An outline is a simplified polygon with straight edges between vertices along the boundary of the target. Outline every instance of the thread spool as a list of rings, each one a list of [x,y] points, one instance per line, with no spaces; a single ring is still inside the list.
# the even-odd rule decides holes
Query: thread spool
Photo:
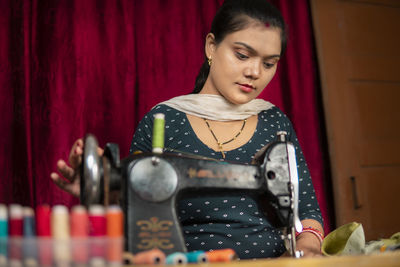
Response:
[[[36,211],[36,230],[37,236],[42,237],[51,237],[51,209],[49,205],[45,204],[37,206]]]
[[[21,205],[17,204],[11,204],[9,207],[9,236],[12,237],[22,237],[23,233],[23,209]]]
[[[38,239],[38,258],[40,266],[52,266],[53,262],[53,246],[51,238],[51,208],[48,204],[44,204],[36,207],[36,232]]]
[[[22,237],[18,236],[8,239],[8,251],[9,249],[8,262],[9,266],[23,266],[22,259],[23,261],[22,254],[22,241],[23,241]]]
[[[107,208],[106,214],[107,228],[107,236],[110,238],[118,238],[123,237],[123,225],[124,223],[123,218],[123,214],[122,210],[119,206],[115,205],[112,205]]]
[[[237,257],[236,252],[232,249],[221,249],[219,250],[215,250],[206,252],[206,254],[208,257],[209,262],[228,262],[236,259]]]
[[[164,130],[165,124],[165,115],[161,113],[158,113],[154,115],[153,131],[152,142],[152,148],[153,153],[157,153],[159,154],[163,152],[164,146],[164,136],[165,128]]]
[[[116,205],[112,205],[107,208],[106,212],[107,228],[107,259],[110,264],[114,265],[121,264],[122,260],[123,248],[123,226],[124,222],[122,209]]]
[[[89,220],[87,211],[85,207],[81,205],[77,205],[71,208],[70,222],[71,236],[71,237],[78,238],[86,238],[89,234]]]
[[[208,258],[207,254],[203,251],[192,251],[194,252],[190,252],[186,253],[186,256],[189,263],[204,263],[208,262]]]
[[[75,205],[77,206],[72,207],[70,217],[71,241],[71,247],[72,259],[75,264],[80,264],[84,265],[88,263],[89,257],[88,239],[89,231],[89,222],[88,215],[87,211],[85,207],[80,205]]]
[[[0,204],[0,238],[6,238],[8,235],[8,215],[7,208],[4,204]]]
[[[34,210],[29,207],[23,207],[23,232],[24,238],[22,242],[23,260],[25,266],[37,266],[38,264],[37,257],[38,259],[37,252],[37,245],[36,238],[35,223]]]
[[[24,266],[29,267],[38,266],[39,264],[38,259],[37,240],[35,237],[31,236],[27,237],[22,239],[22,244],[23,260]]]
[[[7,264],[7,256],[8,252],[7,247],[8,227],[8,215],[7,208],[4,204],[0,204],[0,266],[6,266]]]
[[[180,265],[185,264],[187,263],[187,259],[185,254],[180,252],[176,252],[171,254],[166,257],[166,264],[169,265]]]
[[[54,246],[54,260],[57,265],[61,264],[62,265],[70,263],[71,258],[69,244],[70,238],[69,217],[69,213],[67,207],[62,205],[56,205],[52,207],[51,220],[51,229],[53,238]]]
[[[105,211],[103,206],[99,205],[91,205],[89,208],[89,218],[90,232],[90,236],[96,237],[97,236],[102,237],[106,236],[107,227],[106,226],[107,221],[106,220]]]
[[[9,207],[9,235],[10,239],[8,240],[9,246],[9,265],[22,266],[22,247],[23,225],[23,209],[21,205],[17,204],[11,204]]]
[[[160,250],[156,248],[154,248],[154,249],[141,252],[138,253],[132,256],[132,264],[136,265],[143,264],[149,264],[153,265],[157,264],[165,264],[166,260],[166,255]]]
[[[24,238],[33,237],[37,236],[36,235],[35,226],[35,222],[34,211],[32,208],[28,207],[24,207],[23,210],[23,232]]]
[[[90,251],[91,265],[92,261],[98,265],[99,265],[101,261],[105,261],[106,257],[105,249],[106,245],[106,237],[105,239],[107,228],[106,223],[107,223],[105,214],[105,210],[103,206],[99,205],[91,205],[89,208],[89,222],[90,228],[89,235],[91,236],[90,241]]]

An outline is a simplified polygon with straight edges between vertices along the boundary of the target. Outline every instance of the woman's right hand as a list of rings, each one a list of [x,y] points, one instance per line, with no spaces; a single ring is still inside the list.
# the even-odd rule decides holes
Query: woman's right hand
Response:
[[[77,197],[81,196],[80,195],[80,170],[82,162],[82,157],[84,149],[84,143],[83,139],[76,140],[71,149],[68,160],[69,166],[65,161],[61,159],[57,161],[57,169],[59,173],[53,171],[50,175],[51,179],[55,182],[55,184],[65,191]],[[98,148],[98,154],[101,156],[103,153],[103,149]]]
[[[82,161],[82,157],[83,153],[84,143],[82,139],[77,139],[73,145],[68,158],[69,166],[65,161],[61,159],[57,161],[57,169],[59,173],[53,171],[50,175],[51,179],[54,181],[56,185],[65,191],[77,197],[81,196],[80,195],[80,168]]]

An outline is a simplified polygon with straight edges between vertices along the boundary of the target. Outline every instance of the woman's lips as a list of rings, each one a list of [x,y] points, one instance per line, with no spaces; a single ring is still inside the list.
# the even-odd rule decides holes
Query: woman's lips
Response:
[[[241,90],[247,93],[249,93],[253,91],[254,90],[256,89],[252,86],[247,84],[238,84],[240,89]]]

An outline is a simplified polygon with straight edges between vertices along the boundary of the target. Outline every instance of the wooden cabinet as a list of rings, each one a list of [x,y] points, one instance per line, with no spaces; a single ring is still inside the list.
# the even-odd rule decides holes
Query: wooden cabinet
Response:
[[[337,226],[353,221],[362,222],[367,240],[371,240],[389,236],[394,233],[400,231],[400,0],[310,0],[322,86],[322,92],[331,164],[336,220]]]

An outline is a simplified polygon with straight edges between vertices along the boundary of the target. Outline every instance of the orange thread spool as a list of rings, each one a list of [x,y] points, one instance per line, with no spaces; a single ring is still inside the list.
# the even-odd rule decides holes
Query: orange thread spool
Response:
[[[107,228],[107,258],[109,262],[113,262],[118,263],[122,262],[123,246],[123,223],[124,223],[122,210],[118,205],[113,205],[108,207],[106,212]]]
[[[123,217],[123,213],[120,207],[115,205],[113,205],[108,207],[106,215],[107,223],[107,236],[110,238],[119,238],[123,237],[123,222],[124,224]]]
[[[228,262],[236,259],[237,257],[236,252],[232,249],[222,249],[218,250],[210,251],[206,252],[207,256],[208,256],[209,262]]]
[[[156,248],[151,250],[140,252],[138,253],[133,256],[133,264],[163,264],[165,263],[166,255],[160,250]]]

